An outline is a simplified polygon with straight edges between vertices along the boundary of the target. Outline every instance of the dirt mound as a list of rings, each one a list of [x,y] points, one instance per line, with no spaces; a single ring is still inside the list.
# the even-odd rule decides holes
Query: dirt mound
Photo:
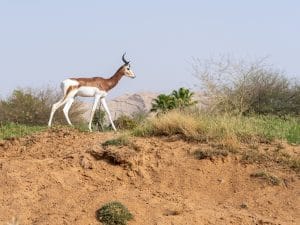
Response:
[[[105,203],[115,200],[122,202],[135,216],[134,220],[129,222],[130,225],[156,225],[227,224],[245,225],[250,224],[299,224],[299,190],[300,185],[299,178],[294,172],[275,167],[263,168],[257,165],[246,165],[241,163],[238,157],[231,155],[200,160],[193,155],[196,150],[208,148],[204,144],[188,143],[178,139],[136,138],[130,140],[139,148],[133,149],[131,145],[125,146],[111,146],[104,149],[101,144],[110,139],[118,137],[116,133],[84,133],[68,129],[52,129],[30,137],[0,142],[0,224],[5,224],[15,217],[19,219],[21,225],[71,224],[86,225],[93,225],[100,224],[95,217],[96,210]],[[271,185],[262,179],[258,179],[249,175],[259,170],[269,171],[283,181],[278,185]],[[293,150],[299,152],[299,146]]]

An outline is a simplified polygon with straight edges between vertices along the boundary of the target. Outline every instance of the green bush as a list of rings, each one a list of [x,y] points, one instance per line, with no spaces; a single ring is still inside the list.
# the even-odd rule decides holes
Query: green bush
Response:
[[[122,203],[114,201],[115,202],[111,202],[104,205],[98,210],[96,211],[96,215],[97,219],[105,225],[126,225],[128,220],[130,220],[134,217],[133,216],[129,211]]]
[[[5,123],[9,123],[9,122],[22,124],[33,125],[43,125],[47,124],[49,117],[51,108],[53,103],[58,101],[61,97],[57,92],[53,90],[48,88],[43,90],[23,89],[18,89],[14,90],[12,94],[6,99],[0,101],[0,122]],[[71,119],[75,122],[80,122],[83,120],[82,116],[84,112],[82,108],[82,103],[76,101],[70,111],[70,115]],[[62,112],[62,110],[58,110],[54,118],[57,122],[64,123],[66,121]]]

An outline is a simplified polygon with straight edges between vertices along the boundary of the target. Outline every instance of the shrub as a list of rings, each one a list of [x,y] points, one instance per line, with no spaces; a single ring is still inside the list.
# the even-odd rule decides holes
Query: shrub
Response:
[[[95,112],[92,123],[96,128],[99,131],[103,131],[108,127],[105,124],[106,116],[106,112],[99,107]]]
[[[51,108],[53,103],[58,101],[61,97],[53,90],[48,88],[43,90],[23,89],[18,89],[14,90],[12,94],[6,99],[0,101],[0,122],[5,123],[9,122],[25,124],[34,125],[38,125],[47,124],[49,117]],[[74,122],[79,122],[83,120],[82,115],[84,111],[80,102],[75,102],[73,106],[70,111],[70,116]],[[65,122],[64,116],[62,112],[58,112],[55,116],[55,120],[59,122]]]
[[[132,129],[136,127],[137,127],[138,123],[138,121],[137,121],[133,118],[129,116],[125,115],[122,115],[118,117],[114,122],[115,126],[119,129]]]
[[[281,181],[281,179],[276,176],[273,175],[265,171],[257,171],[259,172],[255,172],[251,174],[250,173],[250,177],[254,178],[258,178],[264,180],[268,183],[272,185],[280,185]]]
[[[104,205],[98,210],[96,211],[96,215],[97,219],[105,225],[126,225],[128,220],[130,220],[134,217],[133,216],[129,211],[122,203],[118,202],[114,201],[116,202],[111,202]]]
[[[120,115],[115,121],[114,119],[114,123],[117,129],[124,130],[129,130],[133,129],[139,125],[147,116],[147,114],[143,112],[136,112],[138,113],[134,113],[130,116],[123,114],[125,115]],[[106,115],[106,112],[99,107],[96,111],[93,120],[93,126],[98,130],[104,131],[105,130],[111,129],[111,125],[109,124],[108,123]]]
[[[177,111],[171,111],[158,117],[151,118],[147,120],[142,124],[135,129],[134,129],[133,133],[137,135],[144,136],[153,135],[158,136],[162,135],[164,136],[179,135],[186,139],[192,140],[196,140],[201,137],[201,127],[196,117]]]
[[[196,60],[194,64],[194,74],[200,81],[200,86],[203,93],[202,104],[211,112],[224,112],[237,115],[248,115],[252,113],[282,115],[291,114],[300,115],[300,85],[287,79],[281,71],[275,70],[266,64],[264,59],[251,62],[239,61],[235,61],[229,58],[222,58],[218,60],[210,60],[204,61]]]

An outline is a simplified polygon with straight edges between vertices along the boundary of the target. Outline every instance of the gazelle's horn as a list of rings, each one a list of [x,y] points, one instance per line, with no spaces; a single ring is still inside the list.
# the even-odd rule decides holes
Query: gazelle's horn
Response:
[[[131,61],[127,61],[125,58],[125,54],[127,53],[124,53],[122,57],[122,62],[123,60],[124,64],[129,64],[130,62]]]

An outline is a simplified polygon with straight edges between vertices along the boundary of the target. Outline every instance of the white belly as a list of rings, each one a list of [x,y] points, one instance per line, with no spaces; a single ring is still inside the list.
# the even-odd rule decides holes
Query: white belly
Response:
[[[102,91],[95,87],[94,87],[83,86],[79,88],[77,93],[76,96],[87,97],[94,97],[95,95],[99,95],[106,96],[106,92],[104,91]]]

